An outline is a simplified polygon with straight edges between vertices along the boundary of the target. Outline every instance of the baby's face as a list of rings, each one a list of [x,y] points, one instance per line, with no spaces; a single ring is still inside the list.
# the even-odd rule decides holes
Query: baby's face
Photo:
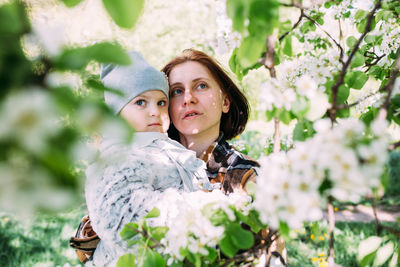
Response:
[[[168,99],[164,93],[159,90],[151,90],[143,93],[137,96],[133,99],[121,110],[120,114],[136,131],[141,132],[158,132],[165,133],[168,129],[170,122],[168,112]]]

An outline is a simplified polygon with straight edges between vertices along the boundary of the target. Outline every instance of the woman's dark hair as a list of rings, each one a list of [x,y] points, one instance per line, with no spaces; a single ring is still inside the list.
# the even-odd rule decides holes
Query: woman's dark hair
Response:
[[[192,49],[187,49],[182,52],[182,55],[176,57],[163,67],[162,71],[169,77],[170,73],[175,66],[190,61],[198,62],[208,69],[211,74],[222,90],[228,97],[230,101],[230,108],[228,113],[222,113],[220,129],[224,134],[223,140],[229,140],[243,132],[244,129],[248,120],[249,110],[249,105],[246,98],[228,75],[216,61],[203,52]],[[179,132],[171,122],[168,132],[169,137],[179,142]]]

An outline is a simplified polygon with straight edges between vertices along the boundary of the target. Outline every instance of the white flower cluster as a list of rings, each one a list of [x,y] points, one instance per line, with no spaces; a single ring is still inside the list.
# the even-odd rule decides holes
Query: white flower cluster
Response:
[[[355,116],[359,117],[361,115],[366,112],[367,112],[369,107],[378,107],[382,104],[384,100],[385,94],[383,93],[378,92],[377,88],[370,92],[366,92],[361,94],[355,102],[360,101],[355,107]],[[371,93],[374,92],[374,94]]]
[[[385,60],[380,61],[379,63],[381,66],[387,64],[389,67],[391,62],[385,62],[390,58],[386,57],[392,53],[395,53],[400,47],[400,25],[397,19],[389,19],[387,22],[382,20],[380,21],[380,25],[377,25],[376,29],[374,33],[377,34],[383,34],[382,37],[382,42],[379,46],[378,48],[382,53],[386,55]]]
[[[33,88],[21,91],[8,95],[0,107],[0,121],[2,122],[0,128],[0,140],[15,140],[23,147],[29,151],[35,153],[40,153],[46,148],[48,138],[56,134],[61,127],[54,102],[48,92],[41,88]]]
[[[179,250],[187,248],[190,252],[205,255],[209,253],[207,248],[214,248],[223,237],[225,228],[222,226],[214,226],[203,212],[204,206],[212,205],[212,209],[224,211],[230,220],[235,220],[235,215],[232,209],[245,211],[251,199],[247,194],[238,192],[230,194],[229,196],[225,195],[219,190],[215,190],[212,192],[207,192],[199,191],[187,193],[179,193],[172,189],[168,189],[165,193],[165,199],[161,203],[157,205],[161,212],[159,220],[166,223],[169,229],[165,237],[160,241],[165,245],[165,249],[162,253],[171,255],[168,265],[177,260],[184,260]]]
[[[327,79],[335,69],[334,64],[329,63],[334,61],[335,56],[328,54],[319,58],[312,56],[301,56],[292,60],[285,61],[277,67],[278,77],[262,83],[260,87],[260,108],[262,111],[283,108],[289,111],[294,108],[301,109],[307,109],[308,111],[305,116],[310,120],[315,120],[321,117],[329,107],[328,96],[323,93]],[[299,106],[299,97],[303,99],[307,99],[307,106]]]
[[[347,119],[341,121],[337,126],[331,129],[329,120],[320,120],[315,123],[316,135],[304,142],[295,143],[295,147],[286,154],[283,152],[259,159],[261,166],[261,172],[258,178],[254,206],[259,211],[261,220],[273,227],[278,227],[280,221],[287,222],[290,227],[297,228],[301,226],[302,222],[321,219],[324,200],[328,194],[341,201],[358,201],[361,196],[370,192],[371,187],[378,187],[380,180],[380,176],[387,158],[388,139],[385,132],[387,126],[385,121],[377,120],[372,123],[370,129],[366,129],[363,123],[355,119]],[[319,191],[320,186],[328,181],[331,186],[322,196]],[[374,135],[371,141],[366,134]]]
[[[226,0],[216,0],[215,7],[216,16],[217,36],[217,44],[216,51],[220,54],[224,54],[230,51],[236,47],[239,47],[241,42],[241,37],[240,33],[232,31],[232,20],[227,16],[226,9]]]

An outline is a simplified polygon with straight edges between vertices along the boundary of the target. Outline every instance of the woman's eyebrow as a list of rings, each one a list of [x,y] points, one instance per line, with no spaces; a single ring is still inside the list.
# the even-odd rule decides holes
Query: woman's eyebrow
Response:
[[[205,77],[198,77],[200,78],[196,78],[192,80],[192,82],[196,82],[200,80],[211,80]]]

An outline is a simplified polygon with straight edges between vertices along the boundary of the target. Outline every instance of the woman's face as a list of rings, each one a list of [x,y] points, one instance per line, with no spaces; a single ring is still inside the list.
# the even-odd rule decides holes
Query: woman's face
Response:
[[[213,136],[218,137],[220,124],[222,113],[227,113],[229,110],[230,102],[228,98],[222,91],[220,87],[207,68],[195,61],[188,61],[175,66],[170,72],[169,78],[170,90],[170,102],[169,111],[172,122],[181,135],[186,137],[200,134],[206,136]]]

